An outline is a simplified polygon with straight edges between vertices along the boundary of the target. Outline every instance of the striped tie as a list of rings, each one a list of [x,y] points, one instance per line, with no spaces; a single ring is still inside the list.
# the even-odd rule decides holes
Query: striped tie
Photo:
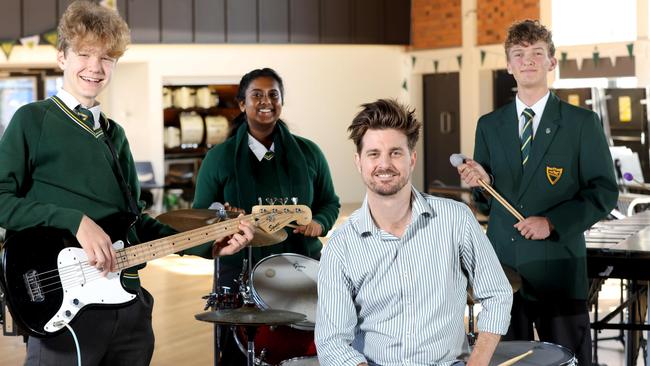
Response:
[[[522,130],[521,137],[521,149],[522,167],[525,167],[528,161],[530,153],[533,136],[533,118],[535,114],[533,110],[527,107],[522,113],[524,117],[525,121],[524,126]]]
[[[79,106],[76,108],[79,116],[88,127],[92,130],[94,130],[94,125],[95,125],[93,113],[88,109]]]

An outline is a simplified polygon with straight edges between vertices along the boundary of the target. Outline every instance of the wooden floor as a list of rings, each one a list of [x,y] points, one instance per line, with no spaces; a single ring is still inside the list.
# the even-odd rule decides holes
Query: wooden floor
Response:
[[[212,280],[212,261],[189,257],[169,256],[149,263],[141,273],[142,283],[152,294],[155,300],[153,319],[153,325],[156,338],[156,345],[151,365],[168,366],[183,365],[187,366],[200,365],[213,365],[212,325],[195,320],[194,314],[202,312],[205,302],[201,297],[211,292]],[[25,346],[21,337],[0,337],[0,366],[16,366],[24,364]]]

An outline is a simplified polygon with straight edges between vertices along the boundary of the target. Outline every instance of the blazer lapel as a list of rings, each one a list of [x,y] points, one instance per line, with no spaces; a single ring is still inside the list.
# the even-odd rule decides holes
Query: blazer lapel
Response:
[[[498,127],[500,140],[505,154],[508,165],[516,182],[520,181],[522,173],[520,147],[520,141],[518,129],[518,121],[515,103],[513,102],[504,109],[499,117],[500,121],[500,126]]]
[[[560,119],[559,100],[552,92],[547,102],[539,125],[535,133],[528,163],[524,170],[523,175],[517,196],[518,201],[526,190],[531,180],[538,168],[559,127],[558,123]]]

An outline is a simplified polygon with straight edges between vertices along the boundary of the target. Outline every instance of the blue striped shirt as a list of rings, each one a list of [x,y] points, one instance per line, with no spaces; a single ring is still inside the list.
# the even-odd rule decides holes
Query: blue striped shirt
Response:
[[[451,365],[461,353],[465,335],[464,319],[468,282],[474,290],[474,298],[482,304],[482,310],[478,317],[478,331],[504,335],[509,327],[512,290],[489,241],[467,206],[455,201],[422,194],[412,189],[412,219],[401,239],[376,227],[370,214],[366,196],[361,208],[353,213],[343,226],[334,232],[321,258],[318,280],[318,306],[316,326],[316,344],[321,365],[356,365],[363,362],[388,366],[409,364],[424,365]]]

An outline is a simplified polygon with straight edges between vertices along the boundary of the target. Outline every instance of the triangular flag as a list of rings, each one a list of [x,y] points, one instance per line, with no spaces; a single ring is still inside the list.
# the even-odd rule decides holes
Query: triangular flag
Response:
[[[598,67],[598,66],[600,59],[600,55],[596,47],[594,51],[592,54],[592,58],[594,63],[594,67]]]
[[[15,44],[15,40],[8,40],[4,41],[0,41],[0,47],[5,55],[7,60],[8,60]]]
[[[408,87],[406,79],[404,79],[402,84],[402,88],[406,91],[408,91]]]
[[[55,30],[51,30],[47,32],[42,35],[43,39],[49,44],[55,47],[57,46],[58,38],[58,34],[56,30],[55,28]]]
[[[434,68],[434,72],[437,73],[438,71],[439,62],[438,60],[434,60],[433,63]]]
[[[21,44],[29,49],[32,49],[39,44],[40,36],[38,35],[34,35],[32,36],[24,37],[20,38],[20,42]]]
[[[578,55],[575,57],[576,61],[576,66],[578,70],[581,70],[582,68],[583,61],[583,57],[582,55]]]
[[[610,58],[611,63],[612,67],[615,67],[616,66],[616,62],[617,56],[615,55],[611,55]]]
[[[463,67],[462,66],[462,55],[458,55],[457,58],[457,60],[459,68]]]
[[[568,56],[568,53],[566,52],[561,52],[561,65],[562,65],[566,64]]]
[[[632,43],[630,43],[626,45],[627,50],[629,58],[630,57],[634,57],[634,51],[633,53],[634,44]]]
[[[415,56],[412,56],[411,59],[412,63],[412,67],[414,67],[417,60]]]
[[[486,55],[486,51],[482,50],[480,51],[480,55],[481,67],[484,63],[484,62]]]
[[[101,0],[100,3],[100,5],[110,9],[118,11],[117,10],[117,1],[115,0]]]

